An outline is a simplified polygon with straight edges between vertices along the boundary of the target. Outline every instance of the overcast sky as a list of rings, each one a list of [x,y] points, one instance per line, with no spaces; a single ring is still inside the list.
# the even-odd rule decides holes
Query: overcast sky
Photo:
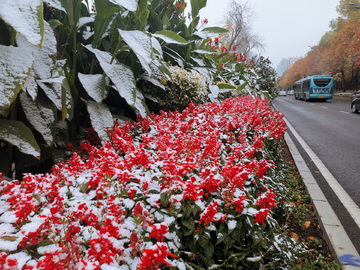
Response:
[[[304,56],[311,49],[307,46],[317,45],[323,34],[329,30],[329,22],[339,16],[336,11],[336,7],[341,0],[251,0],[249,1],[256,15],[253,24],[253,31],[264,39],[265,49],[261,54],[269,58],[275,68],[283,58],[296,57]],[[207,6],[200,11],[201,20],[207,18],[209,21],[208,26],[220,26],[219,23],[225,15],[229,0],[222,1],[216,0],[207,0]],[[240,4],[245,1],[237,0]]]

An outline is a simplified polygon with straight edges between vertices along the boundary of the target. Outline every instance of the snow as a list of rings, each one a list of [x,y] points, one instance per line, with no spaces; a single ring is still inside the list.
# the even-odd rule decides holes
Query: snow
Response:
[[[136,0],[109,0],[110,2],[114,4],[125,8],[129,10],[130,11],[136,11],[137,7],[137,3]]]
[[[31,255],[30,257],[28,254],[23,251],[21,251],[21,252],[13,254],[11,254],[7,257],[10,259],[16,259],[18,263],[18,269],[22,269],[26,262],[31,259]]]
[[[108,133],[106,132],[106,128],[114,126],[113,125],[113,120],[112,115],[108,107],[104,104],[94,102],[90,100],[86,101],[87,107],[89,113],[91,122],[93,127],[97,133],[103,144],[109,139]]]
[[[152,58],[152,53],[151,38],[143,32],[138,30],[128,31],[118,29],[120,35],[123,39],[133,51],[135,53],[139,60],[142,66],[147,72],[150,77],[152,73],[150,66],[151,63],[153,59]]]
[[[42,41],[43,35],[43,31],[42,6],[43,4],[41,0],[23,0],[19,1],[9,0],[0,0],[0,16],[5,23],[11,25],[16,31],[22,35],[32,44],[36,46],[40,46]]]
[[[0,45],[0,90],[0,110],[4,109],[10,106],[13,101],[20,90],[20,87],[24,84],[27,77],[29,76],[33,62],[32,52],[31,48],[22,48],[10,46],[6,46]]]
[[[118,63],[116,59],[110,64],[112,57],[110,53],[98,50],[98,49],[93,48],[90,44],[85,46],[88,50],[95,54],[102,68],[107,75],[112,81],[115,85],[114,88],[119,92],[120,96],[124,98],[130,106],[134,105],[136,100],[136,88],[134,76],[131,69],[127,66],[123,64]]]
[[[12,233],[16,231],[16,228],[11,224],[7,223],[4,223],[0,224],[0,234]]]
[[[106,87],[105,78],[103,74],[86,74],[78,73],[78,77],[80,81],[84,88],[91,98],[95,101],[99,103],[104,99]]]
[[[56,244],[49,244],[51,245],[41,246],[43,247],[38,247],[37,250],[39,254],[44,254],[45,252],[52,253],[58,250],[60,251],[61,249],[60,247],[55,245]]]
[[[54,142],[55,136],[55,127],[56,113],[55,108],[51,108],[48,104],[44,103],[40,103],[39,98],[35,103],[27,93],[21,91],[20,96],[20,101],[25,114],[27,119],[32,125],[43,137],[46,144],[50,146]]]

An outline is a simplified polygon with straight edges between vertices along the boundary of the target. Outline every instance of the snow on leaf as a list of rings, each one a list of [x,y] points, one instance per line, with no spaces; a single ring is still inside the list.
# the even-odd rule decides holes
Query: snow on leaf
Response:
[[[171,44],[175,44],[186,45],[187,43],[187,41],[185,39],[174,32],[167,30],[160,30],[162,31],[158,31],[154,34],[152,35],[154,36],[161,39],[167,43]]]
[[[84,88],[91,98],[92,98],[97,102],[99,103],[104,99],[106,90],[106,83],[105,78],[106,77],[101,74],[86,74],[78,73],[78,77],[80,81]]]
[[[151,115],[147,107],[144,96],[142,94],[139,90],[136,90],[136,101],[134,106],[138,111],[142,117],[150,116]]]
[[[52,78],[45,80],[37,80],[38,85],[42,88],[49,99],[53,102],[57,109],[63,112],[63,120],[67,117],[70,121],[73,115],[72,114],[73,102],[72,98],[67,81],[67,79],[63,76],[56,78]],[[63,98],[63,90],[65,94]]]
[[[209,85],[209,89],[211,92],[214,98],[218,98],[217,97],[219,93],[219,87],[216,85]]]
[[[9,107],[11,103],[15,100],[17,95],[24,84],[26,80],[30,73],[33,62],[32,51],[25,48],[21,48],[10,46],[4,46],[0,45],[0,106],[0,110],[4,110]]]
[[[119,6],[123,7],[128,10],[133,12],[137,10],[137,1],[133,0],[108,0],[112,3]]]
[[[150,65],[152,61],[152,52],[151,39],[148,35],[143,32],[138,30],[128,31],[127,31],[119,29],[118,30],[121,36],[131,49],[136,55],[140,62],[143,67],[148,73],[151,77],[151,70]]]
[[[53,7],[58,10],[60,10],[66,13],[67,13],[65,9],[66,8],[63,8],[60,1],[58,0],[43,0],[43,2],[47,4],[52,6]]]
[[[6,24],[11,25],[16,31],[22,35],[32,44],[36,46],[41,47],[41,45],[44,33],[43,8],[43,0],[23,0],[19,1],[9,0],[2,0],[0,3],[0,17],[4,20]]]
[[[21,36],[17,35],[16,40],[17,45],[24,50],[25,49],[29,50],[31,49],[34,56],[34,70],[37,78],[43,79],[47,79],[52,77],[52,71],[55,65],[57,50],[57,42],[52,29],[49,23],[45,22],[44,23],[45,28],[44,39],[42,44],[42,48],[38,48],[34,47],[25,39]]]
[[[118,63],[116,59],[114,59],[114,62],[110,64],[112,57],[110,53],[93,48],[90,44],[85,46],[88,50],[94,53],[100,64],[103,70],[106,74],[112,81],[114,84],[114,88],[119,92],[120,96],[124,98],[130,106],[134,106],[136,97],[136,88],[134,75],[131,69],[127,66],[121,63]]]
[[[4,119],[0,119],[0,139],[4,140],[17,147],[20,152],[37,157],[35,158],[40,159],[40,148],[37,143],[30,129],[26,126],[22,122],[18,121]]]
[[[152,35],[151,40],[153,49],[155,54],[157,54],[162,60],[163,54],[163,53],[161,45],[157,39],[153,36]]]
[[[34,102],[37,96],[37,84],[35,80],[35,74],[33,69],[32,68],[30,74],[25,83],[22,89],[28,93],[31,97]]]
[[[55,140],[56,126],[56,109],[54,105],[48,101],[43,99],[37,98],[36,102],[33,102],[30,96],[24,92],[20,92],[20,99],[21,105],[28,120],[31,124],[42,136],[47,145],[51,146]]]
[[[198,31],[193,34],[203,39],[209,38],[213,37],[218,36],[221,34],[229,32],[227,31],[229,30],[219,27],[206,27],[208,28],[204,28],[202,31]]]
[[[109,109],[106,105],[88,100],[87,102],[86,100],[87,107],[92,125],[95,130],[103,143],[107,141],[109,138],[107,132],[104,130],[108,127],[114,126],[113,125],[113,119],[111,113]]]
[[[93,17],[81,17],[79,20],[77,25],[77,29],[81,28],[84,25],[88,23],[94,22],[95,18]]]

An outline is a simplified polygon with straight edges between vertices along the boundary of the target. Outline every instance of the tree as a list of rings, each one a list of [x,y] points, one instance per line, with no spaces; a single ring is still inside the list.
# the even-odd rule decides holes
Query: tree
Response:
[[[221,36],[221,43],[225,45],[229,51],[236,47],[236,50],[249,55],[253,49],[258,49],[263,50],[264,46],[262,38],[257,34],[253,32],[251,27],[252,21],[254,17],[254,13],[248,1],[246,1],[242,4],[238,3],[234,0],[229,3],[228,11],[224,17],[224,21],[225,27],[229,32]]]

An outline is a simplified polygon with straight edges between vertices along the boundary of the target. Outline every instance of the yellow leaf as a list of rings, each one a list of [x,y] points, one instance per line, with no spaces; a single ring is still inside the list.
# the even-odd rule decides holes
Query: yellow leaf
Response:
[[[305,224],[304,224],[306,229],[308,229],[311,223],[310,221],[306,221]]]
[[[311,236],[306,238],[309,240],[314,240],[316,238],[312,236]]]
[[[297,234],[293,232],[291,233],[291,237],[295,239],[296,240],[300,239],[299,238],[298,234]]]

